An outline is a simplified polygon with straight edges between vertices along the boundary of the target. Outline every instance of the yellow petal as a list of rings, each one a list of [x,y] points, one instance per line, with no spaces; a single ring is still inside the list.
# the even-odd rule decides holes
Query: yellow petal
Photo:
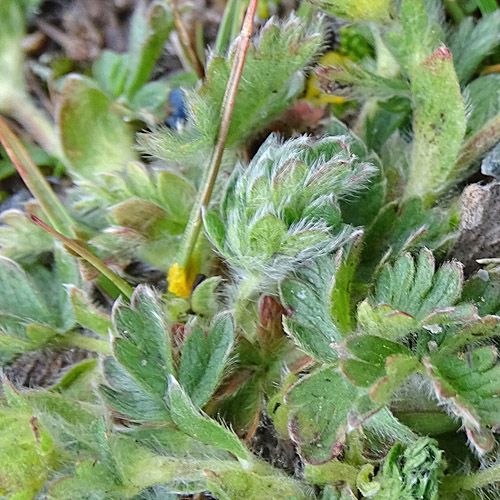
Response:
[[[194,282],[195,276],[192,276],[193,273],[189,271],[186,267],[180,266],[177,262],[171,266],[169,270],[167,279],[169,284],[169,291],[175,294],[180,297],[185,298],[189,298],[191,292],[192,286]]]
[[[348,57],[337,52],[331,51],[323,55],[320,60],[320,65],[325,66],[337,65],[341,65],[349,60],[349,58]]]
[[[308,81],[305,99],[315,106],[320,106],[324,104],[339,104],[344,103],[346,99],[343,97],[323,93],[319,88],[319,82],[316,75],[312,74]],[[349,58],[337,52],[332,51],[323,55],[319,62],[321,66],[341,65],[350,59]]]

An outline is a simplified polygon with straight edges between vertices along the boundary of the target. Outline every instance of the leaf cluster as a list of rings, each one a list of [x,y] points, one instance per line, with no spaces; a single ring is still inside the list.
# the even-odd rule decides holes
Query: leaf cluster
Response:
[[[4,1],[0,10],[6,29],[0,31],[0,111],[18,120],[64,167],[72,187],[61,202],[21,142],[0,119],[0,141],[37,202],[4,212],[0,236],[0,364],[6,366],[32,350],[88,350],[89,358],[71,368],[51,387],[20,390],[4,377],[0,406],[0,496],[15,499],[174,499],[208,492],[219,500],[292,500],[374,498],[378,500],[478,498],[499,479],[498,448],[500,373],[498,354],[500,272],[492,266],[468,277],[450,253],[460,218],[458,186],[499,139],[499,78],[486,65],[497,57],[499,17],[485,2],[452,2],[339,0],[304,4],[286,20],[268,19],[248,47],[217,179],[208,170],[226,112],[225,96],[235,81],[230,75],[239,58],[243,33],[237,38],[242,2],[229,0],[213,53],[196,53],[205,76],[186,71],[177,77],[149,81],[170,34],[182,27],[182,13],[158,0],[134,12],[127,53],[103,52],[88,75],[71,74],[53,83],[58,91],[55,122],[18,106],[33,104],[24,87],[21,41],[29,2]],[[318,59],[326,51],[327,29],[321,10],[346,19],[350,26],[341,30],[340,56]],[[160,281],[132,274],[132,265],[161,275]],[[342,121],[356,108],[353,131]],[[320,81],[313,102],[310,87]],[[24,99],[10,101],[17,88]],[[452,22],[458,8],[464,19]],[[168,271],[169,289],[162,285]]]

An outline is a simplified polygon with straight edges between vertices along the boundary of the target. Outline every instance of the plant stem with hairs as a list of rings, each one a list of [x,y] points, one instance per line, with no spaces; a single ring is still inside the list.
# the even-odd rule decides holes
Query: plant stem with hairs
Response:
[[[177,263],[182,267],[187,266],[189,262],[198,238],[202,224],[202,210],[207,207],[212,195],[225,147],[237,93],[249,45],[253,27],[253,21],[257,4],[257,0],[251,0],[240,34],[240,38],[227,84],[222,106],[222,115],[218,139],[206,170],[197,199],[195,202],[181,246]]]

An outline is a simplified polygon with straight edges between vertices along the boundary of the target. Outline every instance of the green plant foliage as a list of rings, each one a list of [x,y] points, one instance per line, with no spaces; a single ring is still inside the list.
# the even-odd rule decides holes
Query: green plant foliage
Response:
[[[459,153],[465,131],[465,107],[460,90],[450,51],[445,46],[439,46],[441,36],[437,27],[433,25],[422,1],[403,1],[400,14],[403,34],[391,33],[388,37],[389,46],[402,66],[406,70],[411,81],[411,90],[413,98],[414,122],[414,139],[409,180],[407,185],[406,196],[425,195],[441,188],[452,174],[455,162]]]
[[[471,111],[467,121],[467,135],[472,136],[476,134],[484,128],[487,128],[489,122],[496,117],[500,111],[498,104],[498,96],[500,92],[500,80],[499,75],[493,74],[480,77],[476,79],[468,85],[467,89]]]
[[[430,210],[425,208],[421,198],[416,197],[403,201],[402,203],[392,202],[383,207],[366,231],[363,239],[364,247],[361,254],[359,267],[356,271],[358,279],[366,282],[370,280],[377,267],[382,262],[396,259],[406,252],[424,245],[434,249],[442,249],[447,250],[453,240],[454,225],[452,221],[453,210],[444,211],[439,207]]]
[[[389,0],[377,0],[373,1],[361,0],[343,0],[336,2],[328,0],[318,2],[322,8],[333,15],[353,20],[361,20],[385,22],[389,20],[392,7],[392,2]]]
[[[320,74],[323,79],[342,83],[346,86],[338,92],[341,96],[347,98],[364,97],[368,96],[383,99],[387,99],[395,97],[404,98],[409,98],[411,94],[408,82],[395,78],[388,78],[380,76],[359,65],[348,59],[341,65],[328,67]]]
[[[59,114],[59,119],[61,142],[65,155],[68,160],[74,174],[77,178],[92,179],[102,172],[110,172],[123,169],[127,162],[136,159],[132,148],[133,140],[133,133],[129,126],[124,122],[122,117],[111,109],[112,103],[102,92],[92,86],[82,78],[74,76],[68,79],[65,84]],[[89,128],[89,123],[95,124]]]
[[[257,42],[249,49],[233,114],[227,142],[228,147],[243,140],[251,134],[262,127],[287,106],[302,87],[301,71],[311,62],[318,53],[323,42],[322,27],[317,23],[305,28],[298,18],[293,17],[281,26],[270,20],[261,32]],[[226,58],[216,55],[208,61],[206,81],[195,91],[187,93],[186,98],[191,117],[184,130],[180,133],[164,130],[160,132],[140,136],[143,147],[157,156],[169,160],[182,160],[214,145],[216,141],[220,119],[219,110],[221,106],[234,55],[234,47],[229,50]]]
[[[470,304],[455,305],[461,294],[463,277],[461,265],[455,262],[444,264],[436,273],[434,259],[431,252],[425,249],[420,252],[417,265],[411,255],[407,254],[398,259],[393,267],[385,266],[381,271],[373,297],[361,303],[358,307],[358,319],[360,326],[365,332],[375,334],[392,340],[396,340],[419,328],[439,329],[440,325],[476,319],[476,308]]]
[[[11,107],[10,99],[13,93],[24,90],[23,63],[23,55],[21,47],[21,42],[24,35],[25,13],[23,8],[20,2],[11,0],[2,2],[0,13],[2,21],[2,34],[1,39],[2,47],[2,54],[0,68],[3,75],[2,82],[0,88],[0,108],[4,113],[9,111]]]
[[[0,394],[0,497],[15,500],[176,500],[201,497],[222,500],[418,500],[496,498],[499,480],[500,376],[497,347],[500,330],[500,275],[497,254],[478,262],[488,266],[472,274],[452,257],[457,232],[470,231],[472,217],[490,209],[459,195],[485,154],[483,173],[495,173],[500,136],[499,15],[488,0],[316,1],[301,4],[295,17],[284,2],[272,6],[285,20],[274,17],[258,29],[243,15],[246,2],[229,0],[214,46],[205,51],[203,36],[210,32],[190,6],[140,1],[130,20],[127,51],[120,53],[105,49],[91,64],[68,62],[86,72],[58,78],[43,54],[30,52],[27,69],[21,47],[27,23],[38,1],[0,1],[0,108],[1,176],[9,176],[0,197],[4,211],[0,231],[0,365],[7,367]],[[27,370],[30,384],[41,364],[36,351],[45,350],[42,359],[75,348],[80,362],[66,368],[46,387],[24,388],[13,385],[20,365]],[[26,68],[39,104],[50,103],[58,116],[47,119],[24,85]],[[36,199],[20,206],[15,170]],[[175,75],[158,63],[165,50],[169,62],[180,59],[185,70]],[[346,21],[324,20],[321,9]],[[338,53],[325,53],[339,37]],[[492,216],[490,234],[493,248],[496,222]],[[267,16],[265,1],[254,20]],[[226,139],[221,132],[221,119],[230,130]],[[102,9],[122,8],[104,1]]]
[[[124,91],[128,99],[131,99],[134,94],[147,82],[157,60],[161,53],[164,44],[174,26],[173,19],[171,14],[165,4],[161,2],[154,2],[145,16],[138,9],[132,21],[127,64],[128,73],[124,86]]]
[[[472,17],[467,17],[451,35],[449,39],[449,43],[450,49],[453,55],[455,69],[461,83],[468,81],[473,75],[483,60],[497,47],[499,40],[500,18],[500,12],[496,11],[484,16],[476,22]]]
[[[381,487],[373,498],[383,500],[394,500],[402,498],[414,499],[423,498],[434,500],[439,500],[439,485],[446,467],[446,462],[443,457],[443,453],[438,447],[434,439],[422,438],[406,448],[398,444],[394,446],[387,457],[382,470],[374,479]]]
[[[207,234],[220,253],[235,266],[250,273],[266,275],[270,269],[282,276],[295,265],[311,256],[330,251],[356,233],[342,222],[337,200],[351,196],[361,189],[375,171],[370,164],[358,161],[356,156],[349,153],[349,143],[341,142],[347,138],[342,137],[328,137],[316,142],[304,137],[280,144],[276,137],[270,137],[262,146],[245,171],[237,171],[233,177],[221,206],[221,218],[214,213],[206,213],[204,220]]]
[[[332,307],[329,300],[329,293],[334,282],[335,278],[333,263],[330,258],[325,257],[316,261],[314,265],[309,268],[295,279],[287,279],[281,285],[280,289],[283,303],[288,315],[283,319],[286,332],[290,335],[298,346],[313,358],[327,362],[333,362],[337,357],[330,343],[341,341],[341,335],[337,327],[332,320],[328,312]]]
[[[459,162],[460,166],[469,167],[465,169],[465,173],[470,172],[470,166],[472,164],[489,150],[494,147],[497,142],[497,138],[500,119],[499,117],[500,109],[498,106],[498,97],[500,90],[500,80],[497,75],[493,74],[478,77],[467,86],[467,93],[471,110],[467,123],[467,130],[466,143],[462,149],[462,153]]]
[[[342,361],[341,365],[341,369],[348,379],[352,381],[355,385],[363,387],[369,387],[378,380],[387,375],[389,367],[387,361],[390,357],[392,362],[411,359],[412,353],[407,347],[399,343],[393,342],[378,336],[367,335],[363,335],[349,339],[346,343],[346,347],[350,353],[357,357],[358,359],[349,358]]]
[[[244,460],[248,459],[248,451],[233,433],[223,427],[215,421],[200,414],[198,409],[194,405],[178,383],[171,377],[169,380],[169,388],[167,396],[172,418],[178,428],[190,436],[203,443],[212,445],[216,447],[230,452],[239,458]]]
[[[42,253],[51,251],[53,247],[53,240],[48,234],[38,227],[34,226],[28,215],[19,210],[11,209],[0,214],[5,225],[0,228],[0,239],[1,253],[6,257],[22,260],[32,258]],[[39,207],[34,207],[37,215],[42,216]]]
[[[359,391],[331,367],[327,366],[303,378],[292,387],[286,396],[286,402],[290,408],[289,425],[290,436],[299,447],[301,455],[308,463],[319,464],[332,460],[340,454],[347,434],[349,413],[356,411],[355,402],[359,395]]]
[[[485,277],[483,272],[474,274],[465,282],[463,290],[462,297],[466,300],[474,303],[478,310],[478,312],[481,316],[496,315],[500,312],[499,294],[500,282],[499,269],[492,269],[487,271]]]
[[[454,165],[460,151],[465,131],[465,106],[460,91],[450,52],[447,48],[441,47],[426,59],[415,69],[412,78],[412,90],[414,106],[414,123],[415,137],[413,146],[411,171],[407,186],[407,196],[421,195],[441,189],[448,179],[453,176]],[[433,169],[429,168],[429,164],[434,164]]]
[[[153,291],[138,286],[132,298],[130,307],[123,304],[116,304],[113,310],[113,323],[116,333],[113,343],[113,358],[106,358],[104,367],[106,378],[109,384],[101,386],[101,392],[110,405],[117,411],[130,418],[141,421],[170,420],[170,413],[164,398],[167,390],[167,376],[174,373],[171,342],[166,332],[167,324]]]
[[[76,325],[71,309],[71,304],[63,284],[70,283],[79,283],[78,271],[71,257],[60,255],[52,271],[39,265],[30,266],[28,273],[13,261],[4,257],[0,258],[1,305],[0,310],[0,356],[3,363],[12,359],[22,352],[35,350],[44,346],[52,341],[57,343],[60,336]]]
[[[97,229],[105,230],[92,238],[92,244],[103,250],[117,255],[118,261],[124,253],[130,261],[135,255],[150,262],[158,267],[167,269],[171,263],[178,245],[177,235],[181,234],[186,226],[195,194],[193,186],[182,176],[169,171],[161,170],[152,171],[144,165],[137,162],[130,162],[118,172],[106,173],[89,181],[80,182],[72,206],[87,223]],[[163,248],[167,244],[167,251]]]
[[[179,381],[189,395],[194,404],[200,407],[206,404],[220,381],[228,356],[232,349],[234,340],[234,335],[232,321],[230,317],[226,315],[215,319],[214,323],[207,337],[201,328],[194,327],[190,333],[183,346],[181,362],[179,368]]]
[[[112,325],[109,316],[97,310],[87,299],[81,290],[75,287],[69,287],[69,294],[75,319],[80,325],[90,330],[103,336],[107,336],[108,332]]]
[[[192,295],[191,302],[192,307],[196,314],[210,317],[216,314],[219,308],[219,303],[217,295],[217,289],[221,282],[221,278],[216,276],[203,281],[200,285],[197,286]]]
[[[498,401],[496,397],[500,383],[500,367],[497,363],[497,349],[491,346],[477,348],[466,353],[465,358],[452,356],[446,351],[433,354],[426,362],[427,370],[433,378],[437,395],[447,403],[451,412],[461,418],[469,438],[476,448],[482,452],[490,451],[495,444],[495,439],[491,431],[491,427],[495,428],[498,424]]]
[[[128,52],[121,54],[108,50],[103,51],[100,56],[93,64],[93,77],[98,87],[111,99],[118,99],[124,114],[140,118],[148,123],[155,123],[166,115],[168,94],[172,88],[171,83],[164,79],[149,82],[150,77],[174,26],[173,18],[170,10],[164,2],[154,1],[146,8],[143,4],[136,9],[131,22]]]
[[[51,469],[58,467],[61,457],[50,434],[43,427],[28,409],[11,407],[1,405],[0,410],[0,442],[1,446],[0,477],[0,494],[9,498],[29,499],[34,497],[49,477]]]

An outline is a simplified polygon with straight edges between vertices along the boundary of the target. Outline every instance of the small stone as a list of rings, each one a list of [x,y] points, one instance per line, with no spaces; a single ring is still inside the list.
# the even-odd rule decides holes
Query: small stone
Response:
[[[478,278],[486,282],[489,280],[489,272],[483,269],[479,269],[477,273]]]
[[[442,332],[442,327],[437,324],[433,324],[429,325],[424,325],[423,328],[433,334],[437,334]]]

